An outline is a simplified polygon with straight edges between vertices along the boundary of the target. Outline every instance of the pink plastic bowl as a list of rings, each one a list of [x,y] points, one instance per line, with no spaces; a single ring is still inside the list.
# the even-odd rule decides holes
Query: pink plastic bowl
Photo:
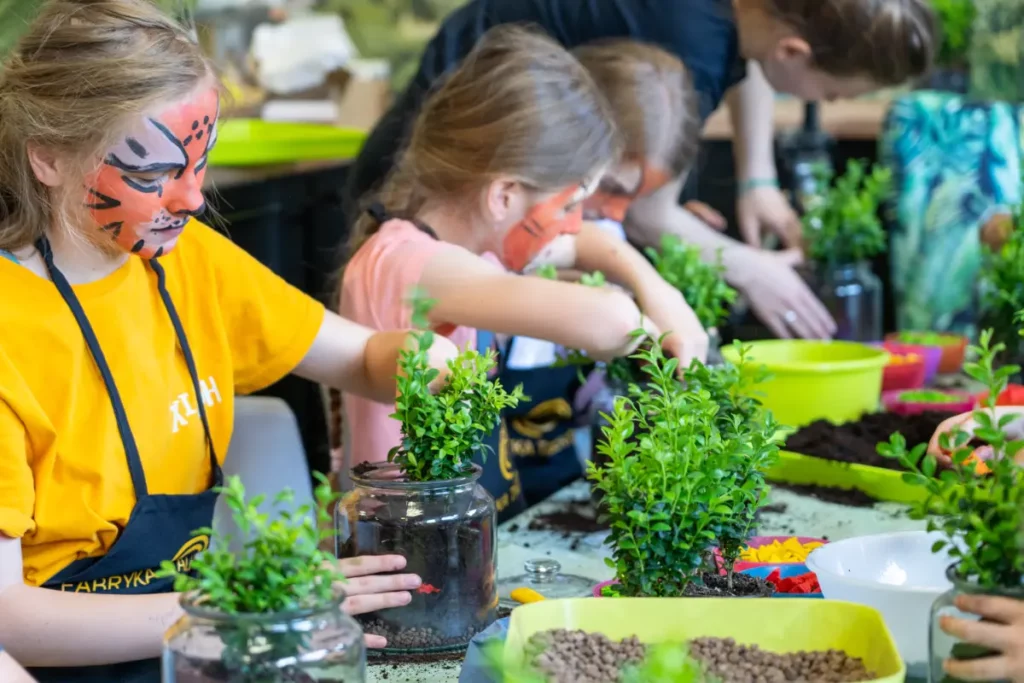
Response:
[[[930,411],[945,412],[954,415],[972,411],[977,401],[973,395],[960,392],[946,392],[953,396],[957,396],[960,400],[956,402],[946,403],[910,403],[899,400],[904,391],[896,391],[883,393],[883,404],[888,412],[904,416],[911,416]]]

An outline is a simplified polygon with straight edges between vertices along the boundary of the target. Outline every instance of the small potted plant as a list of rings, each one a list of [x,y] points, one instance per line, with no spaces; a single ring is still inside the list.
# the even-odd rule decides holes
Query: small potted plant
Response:
[[[184,616],[165,634],[162,677],[165,683],[242,683],[313,682],[362,683],[365,679],[365,652],[362,632],[357,623],[341,610],[343,576],[338,572],[334,558],[317,547],[324,534],[330,535],[332,531],[317,531],[335,497],[323,476],[316,490],[317,510],[314,516],[311,504],[292,512],[281,508],[275,514],[261,513],[262,496],[246,501],[242,481],[232,476],[221,491],[239,528],[249,535],[239,556],[229,551],[228,539],[219,539],[211,528],[196,531],[214,539],[213,546],[194,557],[190,567],[164,561],[160,576],[175,576],[175,590],[183,593]],[[274,500],[275,507],[290,504],[293,492],[285,491]]]
[[[953,414],[958,414],[971,410],[976,402],[973,396],[961,393],[929,389],[886,392],[883,396],[883,403],[887,411],[900,415],[908,416],[917,415],[928,411],[947,412]]]
[[[954,588],[936,602],[933,609],[929,680],[959,683],[944,673],[943,663],[947,658],[974,659],[992,655],[990,651],[954,641],[940,629],[939,618],[954,613],[954,599],[960,594],[985,594],[1024,599],[1024,489],[1024,469],[1015,460],[1024,447],[1024,441],[1011,441],[1003,431],[1013,416],[997,417],[994,398],[1001,394],[1015,368],[995,366],[994,359],[1001,349],[991,343],[992,331],[984,331],[977,349],[979,360],[966,366],[967,374],[988,386],[989,398],[973,416],[980,426],[974,436],[990,445],[991,456],[984,464],[975,457],[975,445],[967,432],[956,430],[941,437],[941,448],[952,456],[950,470],[937,476],[939,465],[935,457],[926,454],[926,444],[909,449],[902,435],[894,434],[889,443],[879,444],[879,454],[898,460],[909,472],[903,476],[910,483],[922,487],[928,494],[926,499],[912,508],[911,515],[917,519],[927,519],[929,531],[940,531],[947,539],[934,544],[933,552],[947,551],[958,562],[947,571]],[[982,477],[979,470],[982,463],[990,472]]]
[[[939,374],[951,374],[959,372],[963,365],[968,339],[963,335],[930,331],[902,331],[888,335],[885,341],[928,348],[940,348],[941,354],[938,369]]]
[[[611,528],[609,539],[617,582],[608,588],[610,594],[631,597],[672,597],[714,595],[771,594],[771,586],[748,576],[734,577],[732,569],[766,496],[763,474],[777,453],[777,426],[769,413],[760,413],[734,384],[743,373],[732,369],[709,369],[695,362],[682,383],[677,378],[678,359],[666,359],[659,343],[650,345],[634,354],[648,378],[647,386],[630,385],[628,395],[617,400],[597,449],[607,458],[605,467],[589,464],[588,474],[602,495],[604,511]],[[727,574],[721,577],[714,550],[717,543],[726,561]]]
[[[967,94],[969,79],[969,55],[974,22],[977,14],[974,0],[931,0],[942,29],[942,39],[934,68],[923,84],[928,89],[961,94]]]
[[[1022,344],[1015,321],[1016,312],[1024,309],[1024,205],[1018,207],[1013,216],[1012,228],[999,248],[983,247],[983,263],[980,273],[978,290],[982,327],[993,330],[993,342],[1004,345],[1006,351],[996,360],[1000,363],[1019,365],[1022,359]]]
[[[821,298],[836,320],[838,326],[837,339],[861,342],[878,342],[882,334],[882,293],[881,282],[871,269],[870,260],[886,250],[886,234],[879,216],[880,205],[892,192],[892,175],[890,170],[876,165],[869,173],[867,161],[850,160],[844,175],[835,179],[828,168],[818,169],[820,185],[828,188],[809,205],[803,217],[804,235],[807,252],[816,269],[816,282]]]
[[[420,575],[423,583],[408,606],[368,614],[359,618],[367,632],[387,637],[390,651],[422,652],[464,648],[474,636],[495,621],[498,600],[496,585],[496,508],[494,499],[477,483],[482,471],[471,459],[482,450],[485,438],[498,427],[503,409],[516,406],[523,397],[521,386],[510,393],[489,376],[497,364],[493,351],[483,354],[468,348],[448,364],[450,372],[445,385],[434,395],[428,387],[439,375],[428,363],[428,352],[434,341],[433,332],[425,331],[418,334],[416,349],[401,352],[395,418],[401,422],[402,443],[389,454],[389,463],[358,466],[350,475],[355,488],[337,505],[338,556],[345,557],[379,554],[399,554],[407,559],[406,571]],[[425,328],[425,314],[430,302],[414,298],[414,322]]]

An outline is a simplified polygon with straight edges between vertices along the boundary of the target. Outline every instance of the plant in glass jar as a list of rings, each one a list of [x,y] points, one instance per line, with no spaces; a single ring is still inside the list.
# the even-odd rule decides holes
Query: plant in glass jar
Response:
[[[980,360],[964,367],[968,375],[987,386],[990,395],[973,417],[978,426],[972,435],[960,428],[941,436],[941,448],[951,456],[951,466],[941,472],[936,457],[926,453],[926,444],[909,449],[902,435],[894,434],[889,442],[878,445],[881,454],[899,461],[908,471],[904,476],[905,481],[923,488],[929,495],[911,509],[912,518],[927,519],[929,531],[940,531],[946,540],[936,542],[933,552],[947,551],[957,562],[947,572],[955,588],[938,600],[933,608],[930,648],[930,680],[957,683],[957,679],[944,674],[943,663],[947,658],[971,660],[993,655],[992,650],[956,642],[940,629],[939,618],[955,613],[954,600],[959,594],[990,594],[1020,599],[1024,596],[1024,470],[1015,460],[1024,447],[1024,441],[1012,440],[1005,429],[1016,417],[996,411],[995,402],[1007,385],[1007,378],[1018,369],[1011,366],[996,368],[994,359],[1001,349],[999,344],[992,345],[992,331],[985,330],[975,350]],[[976,449],[979,441],[987,445],[990,456],[983,460]]]
[[[166,633],[163,660],[163,680],[168,683],[203,682],[262,683],[330,681],[348,683],[363,683],[365,675],[365,652],[362,632],[357,623],[341,610],[343,575],[337,570],[335,558],[317,548],[321,540],[333,533],[318,526],[336,496],[321,474],[316,491],[316,515],[309,504],[292,511],[282,508],[293,501],[290,489],[275,497],[273,514],[261,512],[262,495],[246,501],[244,488],[238,477],[231,477],[220,491],[237,524],[248,537],[239,556],[228,550],[228,539],[219,539],[211,528],[196,531],[221,542],[197,555],[190,564],[164,562],[159,575],[175,577],[175,590],[183,593],[182,604],[186,614]]]
[[[424,582],[408,605],[359,617],[366,631],[388,638],[388,650],[429,651],[464,648],[473,636],[495,620],[498,599],[496,587],[496,501],[478,483],[482,469],[471,461],[475,454],[484,455],[484,440],[498,427],[502,411],[523,399],[521,386],[510,392],[488,377],[497,364],[493,350],[483,354],[468,348],[449,363],[449,375],[443,387],[433,394],[429,387],[439,374],[429,366],[428,353],[435,337],[429,330],[417,333],[415,348],[401,352],[394,417],[401,422],[402,442],[389,453],[389,463],[361,465],[350,473],[355,489],[343,498],[336,510],[338,553],[341,557],[396,553],[407,558],[406,571],[418,574]],[[414,324],[426,328],[425,313],[433,302],[414,296]]]
[[[803,217],[804,235],[808,256],[815,265],[820,296],[836,320],[838,327],[837,338],[850,341],[869,342],[880,341],[882,334],[881,283],[872,271],[869,260],[886,249],[886,235],[879,214],[881,203],[890,196],[892,188],[892,173],[880,165],[870,169],[866,161],[851,160],[842,176],[834,177],[827,168],[818,169],[820,185],[828,188],[808,207]]]

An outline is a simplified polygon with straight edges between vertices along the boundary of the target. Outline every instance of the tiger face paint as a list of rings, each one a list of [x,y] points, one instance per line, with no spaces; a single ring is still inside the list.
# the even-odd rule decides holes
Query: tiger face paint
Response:
[[[147,259],[157,257],[173,249],[187,222],[204,210],[205,202],[201,191],[209,153],[216,143],[219,99],[216,89],[211,88],[186,101],[172,105],[155,115],[143,117],[106,153],[101,167],[86,178],[86,205],[99,231],[125,251]]]
[[[544,250],[561,236],[578,234],[581,228],[583,217],[583,201],[594,189],[582,184],[567,188],[550,198],[531,207],[524,218],[509,229],[503,240],[502,262],[505,267],[514,272],[523,272]]]
[[[655,166],[643,165],[640,169],[639,182],[633,191],[625,191],[618,187],[607,189],[600,187],[584,202],[584,211],[590,217],[610,220],[621,223],[624,221],[632,203],[638,199],[649,196],[662,188],[672,180],[671,174]]]

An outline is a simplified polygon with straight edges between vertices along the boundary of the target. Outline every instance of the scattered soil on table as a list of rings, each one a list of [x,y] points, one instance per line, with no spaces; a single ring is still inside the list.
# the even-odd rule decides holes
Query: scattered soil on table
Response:
[[[777,503],[768,505],[762,507],[758,512],[759,515],[784,514],[788,511],[788,505],[784,503]]]
[[[901,416],[889,413],[870,414],[855,422],[838,425],[823,420],[812,423],[793,434],[787,442],[786,449],[793,452],[833,461],[902,470],[897,461],[885,458],[877,453],[877,444],[889,441],[892,434],[899,432],[904,436],[909,447],[928,442],[941,422],[950,417],[949,413],[930,411],[914,416]]]
[[[816,683],[843,683],[870,680],[875,678],[866,668],[861,659],[851,657],[842,651],[802,652],[787,654],[777,654],[761,650],[757,647],[740,645],[731,639],[701,638],[690,642],[690,651],[694,658],[703,663],[708,673],[721,679],[722,683],[759,683],[763,681],[812,681]]]
[[[842,488],[813,485],[772,484],[773,488],[790,491],[799,495],[808,496],[825,502],[857,508],[865,508],[872,507],[878,500],[858,489],[842,489]]]
[[[409,654],[383,653],[376,651],[370,651],[367,661],[368,666],[379,669],[380,677],[386,681],[390,676],[390,672],[395,671],[400,667],[410,665],[434,665],[446,671],[460,671],[465,655],[465,651],[458,651],[439,653]]]
[[[573,534],[588,534],[606,531],[609,529],[608,525],[598,520],[598,512],[591,501],[571,501],[555,511],[537,516],[529,524],[528,529],[532,531],[550,531],[563,534],[566,539]]]
[[[702,663],[708,675],[724,683],[795,683],[805,681],[817,683],[844,683],[874,679],[861,659],[853,658],[841,651],[803,652],[783,655],[762,651],[758,647],[741,645],[730,639],[702,638],[689,643],[690,653]],[[554,630],[534,635],[527,645],[527,655],[534,668],[551,683],[616,683],[628,667],[639,663],[646,657],[648,648],[635,637],[615,642],[600,634],[592,634],[581,631]]]

